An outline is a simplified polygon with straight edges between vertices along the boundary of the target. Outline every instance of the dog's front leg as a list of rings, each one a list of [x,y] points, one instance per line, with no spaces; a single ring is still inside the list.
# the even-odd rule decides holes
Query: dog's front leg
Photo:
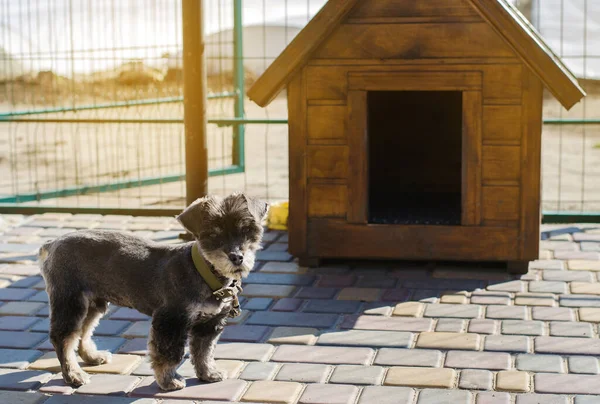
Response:
[[[175,372],[178,366],[179,366],[183,358],[189,327],[189,321],[187,313],[185,309],[177,308],[160,308],[153,315],[149,338],[149,353],[152,367],[154,371],[156,381],[160,388],[167,391],[183,389],[186,385],[185,379]]]
[[[195,324],[191,330],[190,349],[190,353],[195,372],[199,380],[209,382],[217,382],[227,378],[227,373],[217,369],[214,359],[214,351],[218,340],[224,328],[227,318],[223,315],[214,318],[206,322],[200,322]]]

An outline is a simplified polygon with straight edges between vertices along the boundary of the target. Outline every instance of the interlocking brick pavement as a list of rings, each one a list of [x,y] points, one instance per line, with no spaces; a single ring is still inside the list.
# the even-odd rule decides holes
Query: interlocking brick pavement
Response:
[[[228,370],[231,379],[212,384],[198,383],[189,358],[184,360],[178,370],[187,380],[187,388],[177,392],[160,392],[146,358],[149,317],[129,308],[112,307],[99,324],[95,338],[99,347],[116,353],[112,364],[84,367],[92,374],[91,383],[75,390],[63,383],[48,335],[49,311],[45,286],[35,259],[36,249],[44,241],[79,228],[92,227],[134,231],[159,242],[175,243],[181,229],[174,219],[91,215],[44,214],[31,217],[9,216],[0,238],[0,341],[0,402],[47,403],[170,403],[215,402],[405,404],[463,403],[476,404],[587,404],[600,402],[600,342],[598,326],[600,319],[600,231],[592,226],[566,225],[542,226],[543,240],[540,259],[530,264],[529,274],[518,277],[496,269],[463,267],[459,264],[426,266],[388,262],[331,264],[315,269],[301,267],[288,253],[287,233],[267,231],[256,269],[244,284],[243,315],[229,322],[215,353],[218,368]]]

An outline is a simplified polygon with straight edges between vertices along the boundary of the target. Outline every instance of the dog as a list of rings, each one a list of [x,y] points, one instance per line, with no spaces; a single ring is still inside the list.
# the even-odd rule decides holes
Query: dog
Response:
[[[106,312],[110,303],[135,309],[152,317],[148,344],[150,360],[158,387],[167,391],[185,388],[185,379],[175,372],[183,359],[186,342],[190,339],[190,354],[197,378],[205,382],[217,382],[227,377],[226,373],[216,368],[213,353],[228,316],[235,315],[237,298],[235,292],[240,289],[241,281],[254,266],[256,252],[260,247],[263,234],[262,223],[267,214],[269,204],[239,192],[224,198],[209,196],[196,200],[176,218],[196,240],[182,244],[160,244],[136,236],[114,231],[86,230],[69,233],[43,245],[40,250],[41,271],[45,281],[50,305],[50,339],[55,349],[65,382],[73,386],[81,386],[89,381],[89,377],[77,363],[76,350],[87,365],[99,365],[111,362],[111,353],[98,350],[91,338],[95,327]],[[202,260],[214,278],[220,282],[222,289],[215,292],[197,269],[196,259]]]

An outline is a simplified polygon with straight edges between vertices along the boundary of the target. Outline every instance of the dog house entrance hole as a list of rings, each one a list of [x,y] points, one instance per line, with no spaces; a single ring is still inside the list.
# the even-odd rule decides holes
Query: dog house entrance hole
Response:
[[[369,223],[384,224],[456,225],[461,224],[461,183],[462,129],[462,93],[458,91],[369,91],[367,97],[367,107],[369,202],[368,215]]]

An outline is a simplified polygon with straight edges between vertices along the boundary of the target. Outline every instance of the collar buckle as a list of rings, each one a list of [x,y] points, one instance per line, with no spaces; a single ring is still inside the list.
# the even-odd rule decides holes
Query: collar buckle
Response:
[[[228,300],[236,296],[237,296],[237,288],[233,287],[224,287],[222,288],[217,290],[213,292],[213,295],[219,300],[223,300],[228,299]]]

